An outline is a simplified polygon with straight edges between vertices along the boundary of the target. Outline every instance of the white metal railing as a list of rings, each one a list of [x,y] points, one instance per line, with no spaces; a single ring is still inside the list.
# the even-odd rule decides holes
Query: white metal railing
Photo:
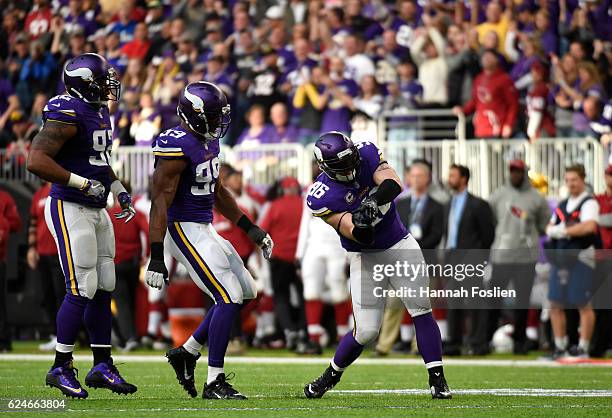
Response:
[[[394,133],[397,132],[401,143],[407,134],[415,139],[426,140],[446,140],[451,139],[466,140],[466,121],[465,117],[462,113],[457,115],[453,113],[451,109],[402,109],[401,112],[387,111],[383,112],[378,121],[378,140],[386,139],[389,142],[393,142]]]
[[[587,173],[587,181],[597,193],[605,189],[603,172],[606,165],[606,152],[598,141],[592,139],[558,138],[539,140],[532,144],[524,140],[436,140],[393,142],[378,142],[385,157],[401,176],[404,167],[417,158],[427,159],[432,165],[432,176],[445,183],[450,165],[454,163],[465,164],[471,171],[470,192],[485,198],[506,181],[509,161],[518,158],[524,160],[534,172],[540,173],[547,177],[550,197],[563,195],[563,179],[565,166],[575,163],[583,163]],[[303,184],[308,184],[311,180],[313,156],[312,145],[303,146],[298,144],[266,144],[250,147],[246,146],[222,147],[221,160],[233,164],[244,173],[244,181],[252,185],[263,187],[271,184],[281,176],[293,175]],[[120,147],[113,151],[111,162],[113,168],[119,177],[129,179],[135,192],[143,192],[147,189],[153,168],[153,155],[148,147]],[[5,151],[0,149],[0,182],[12,181],[38,183],[37,177],[27,172],[24,162],[7,159]]]

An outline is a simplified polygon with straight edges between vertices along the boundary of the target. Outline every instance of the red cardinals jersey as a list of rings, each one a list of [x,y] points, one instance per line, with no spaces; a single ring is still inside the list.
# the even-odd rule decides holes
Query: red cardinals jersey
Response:
[[[108,210],[114,229],[116,250],[115,263],[116,264],[132,260],[135,258],[139,259],[143,256],[141,234],[145,236],[146,254],[148,255],[150,250],[149,247],[149,226],[146,216],[141,212],[137,210],[133,219],[126,224],[123,219],[116,219],[115,215],[121,213],[122,210],[118,204]]]
[[[294,262],[301,219],[303,208],[303,197],[296,195],[287,195],[279,198],[273,201],[266,212],[263,219],[260,224],[261,228],[269,233],[274,242],[273,257],[289,262]]]
[[[608,215],[612,216],[612,194],[604,193],[595,196],[600,208],[599,215]],[[599,231],[602,243],[603,249],[612,249],[612,227],[605,227],[599,226]]]
[[[500,137],[503,126],[514,126],[516,120],[518,109],[518,94],[509,75],[500,69],[490,74],[481,72],[473,82],[471,99],[464,105],[463,110],[465,114],[475,113],[473,120],[476,137]]]
[[[537,113],[541,113],[542,117],[541,122],[536,132],[537,137],[541,136],[542,130],[546,132],[548,136],[555,136],[556,130],[553,117],[548,110],[548,103],[549,89],[546,83],[541,82],[531,86],[526,97],[527,109],[527,114],[528,118],[532,118]]]
[[[212,225],[220,236],[229,241],[236,250],[239,256],[244,260],[249,257],[254,249],[254,243],[250,240],[245,232],[215,209],[213,209],[213,220]],[[254,222],[256,215],[255,202],[248,196],[244,194],[236,198],[237,205],[247,217]]]
[[[33,197],[30,209],[30,216],[36,225],[36,251],[41,256],[51,256],[57,254],[57,248],[54,240],[47,226],[44,215],[44,207],[50,191],[51,185],[47,183],[37,190]]]
[[[0,261],[5,261],[9,238],[10,233],[19,231],[21,228],[21,219],[18,212],[16,204],[11,195],[4,191],[0,190]]]

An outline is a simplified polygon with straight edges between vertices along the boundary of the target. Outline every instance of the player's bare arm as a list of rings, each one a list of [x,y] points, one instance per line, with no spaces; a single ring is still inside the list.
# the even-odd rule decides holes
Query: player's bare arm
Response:
[[[55,162],[54,158],[65,143],[77,134],[77,126],[48,120],[38,134],[34,137],[28,157],[27,162],[27,167],[29,171],[47,181],[58,184],[67,185],[69,181],[71,173]]]
[[[163,243],[167,227],[167,211],[169,207],[174,199],[181,174],[187,167],[187,160],[183,159],[175,159],[169,160],[163,159],[159,159],[152,178],[152,191],[149,230],[150,245],[151,251],[151,259],[145,275],[145,280],[148,285],[155,288],[161,289],[165,281],[167,284],[168,272],[164,262],[164,252]]]
[[[152,191],[150,217],[149,236],[151,243],[163,243],[167,226],[167,211],[174,198],[181,174],[187,167],[187,161],[183,159],[173,159],[171,160],[159,159],[152,178]]]
[[[373,175],[373,178],[375,183],[380,186],[385,180],[394,180],[400,188],[401,193],[401,181],[399,177],[393,168],[385,161],[384,161],[379,164]]]
[[[84,193],[97,199],[103,199],[105,196],[105,187],[98,180],[87,179],[76,174],[68,171],[59,165],[54,158],[65,143],[72,138],[77,135],[78,130],[76,125],[47,120],[40,132],[34,138],[28,158],[27,163],[27,167],[29,171],[45,180],[56,184],[67,185],[79,189]]]
[[[267,260],[271,257],[273,242],[269,235],[263,230],[252,222],[239,208],[233,195],[221,183],[217,183],[215,190],[215,207],[222,215],[245,231],[249,238],[261,248],[264,256]]]

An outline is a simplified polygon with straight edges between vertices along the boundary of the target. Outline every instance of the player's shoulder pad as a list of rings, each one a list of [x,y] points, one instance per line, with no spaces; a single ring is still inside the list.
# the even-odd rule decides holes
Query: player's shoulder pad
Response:
[[[81,112],[79,107],[83,104],[77,99],[68,95],[58,95],[51,98],[43,109],[42,115],[43,117],[43,121],[53,121],[71,125],[77,125],[80,119],[79,115]]]
[[[327,183],[324,179],[321,174],[317,179],[310,187],[307,192],[306,201],[307,206],[315,217],[324,217],[336,212],[340,212],[341,210],[336,202],[335,203],[333,185]]]
[[[382,152],[374,143],[367,141],[363,142],[360,142],[356,144],[362,163],[366,163],[373,171],[382,163],[386,161],[383,156]]]
[[[184,158],[188,157],[189,153],[186,147],[189,140],[190,134],[181,127],[177,126],[166,130],[159,135],[154,141],[152,145],[154,155],[157,157],[170,159],[179,158]]]

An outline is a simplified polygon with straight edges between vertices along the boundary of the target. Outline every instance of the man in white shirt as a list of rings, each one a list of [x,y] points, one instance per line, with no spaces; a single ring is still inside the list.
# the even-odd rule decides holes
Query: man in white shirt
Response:
[[[363,76],[375,74],[375,67],[373,62],[367,55],[363,53],[364,49],[364,40],[359,35],[351,34],[346,37],[344,41],[343,48],[345,52],[345,78],[353,79],[356,83],[360,83]]]
[[[566,326],[565,308],[571,307],[579,309],[580,319],[580,338],[578,347],[570,350],[570,355],[587,359],[595,320],[594,312],[591,305],[594,259],[594,242],[598,227],[599,205],[587,191],[585,181],[585,168],[578,164],[566,168],[565,181],[570,196],[559,203],[546,230],[547,234],[551,240],[547,247],[551,249],[548,253],[549,260],[553,265],[549,285],[549,299],[551,303],[551,320],[555,347],[552,357],[554,359],[566,356],[568,352],[568,340]]]

